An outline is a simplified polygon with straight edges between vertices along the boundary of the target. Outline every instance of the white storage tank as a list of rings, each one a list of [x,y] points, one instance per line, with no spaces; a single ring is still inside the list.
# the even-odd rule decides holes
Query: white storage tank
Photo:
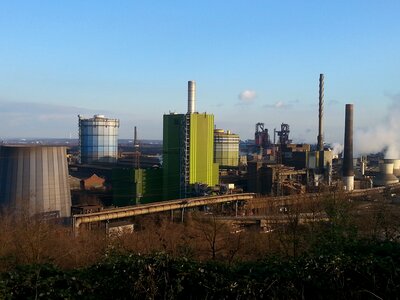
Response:
[[[119,120],[107,118],[103,115],[96,115],[92,118],[84,118],[79,115],[79,132],[80,154],[80,162],[83,164],[98,162],[112,163],[117,161],[118,155],[118,136]]]

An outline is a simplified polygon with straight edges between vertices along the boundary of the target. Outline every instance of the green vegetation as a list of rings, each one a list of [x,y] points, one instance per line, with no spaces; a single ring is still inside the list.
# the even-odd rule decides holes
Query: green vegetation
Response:
[[[0,295],[4,298],[15,299],[57,299],[61,298],[72,299],[76,298],[93,299],[264,299],[268,298],[285,299],[365,299],[396,298],[400,291],[400,245],[397,243],[360,241],[340,253],[332,253],[328,255],[305,255],[298,258],[271,257],[257,262],[238,263],[231,266],[213,261],[202,262],[183,258],[174,258],[167,254],[139,255],[115,254],[105,257],[101,262],[89,267],[72,270],[63,270],[53,265],[43,264],[18,267],[1,275]]]
[[[331,193],[319,199],[304,201],[300,199],[279,215],[288,222],[271,225],[272,230],[266,232],[233,230],[231,225],[218,219],[215,215],[188,214],[184,224],[170,221],[171,216],[159,215],[137,218],[136,232],[114,236],[107,236],[93,228],[89,231],[82,230],[77,238],[67,228],[25,217],[11,218],[4,214],[0,220],[2,231],[0,238],[0,299],[225,299],[395,299],[400,295],[400,247],[399,236],[400,220],[397,206],[384,199],[368,202],[353,203],[338,193]],[[273,215],[280,207],[271,206],[269,213]]]

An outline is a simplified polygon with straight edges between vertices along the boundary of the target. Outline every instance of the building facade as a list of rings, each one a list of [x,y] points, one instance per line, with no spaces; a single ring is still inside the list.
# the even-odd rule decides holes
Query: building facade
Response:
[[[94,118],[83,118],[82,116],[78,116],[79,120],[79,135],[80,157],[80,163],[85,164],[99,162],[112,163],[117,161],[118,155],[118,136],[119,120],[107,118],[103,115],[94,115]]]
[[[161,168],[144,169],[124,168],[112,169],[113,202],[113,205],[118,206],[122,206],[142,204],[160,201],[162,200],[163,192],[162,186],[163,178],[163,174]]]
[[[214,136],[213,132],[214,128],[214,115],[203,113],[195,113],[190,115],[190,144],[189,148],[190,152],[189,173],[189,184],[202,183],[211,186],[218,184],[218,165],[214,163]]]
[[[218,164],[214,163],[214,136],[213,132],[214,122],[214,116],[206,113],[194,113],[190,114],[172,114],[164,115],[163,126],[163,175],[164,199],[173,199],[184,198],[190,194],[191,186],[197,183],[207,184],[209,186],[215,186],[218,182]]]

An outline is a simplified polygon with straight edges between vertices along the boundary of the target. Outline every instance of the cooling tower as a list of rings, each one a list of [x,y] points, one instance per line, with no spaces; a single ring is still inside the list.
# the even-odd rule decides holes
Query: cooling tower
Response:
[[[344,145],[343,172],[343,180],[346,190],[350,191],[354,189],[354,178],[353,155],[353,104],[346,104],[345,109],[345,132]]]
[[[400,159],[394,159],[393,161],[394,165],[393,169],[393,173],[396,177],[400,177]]]
[[[383,186],[391,184],[398,183],[399,179],[393,174],[393,169],[395,160],[391,159],[384,159],[380,164],[380,173],[375,177],[374,181],[374,185],[377,186]]]
[[[55,213],[61,217],[66,217],[70,216],[71,200],[68,178],[68,172],[66,151],[66,147],[60,146],[10,146],[6,145],[0,147],[0,204],[10,208],[14,211],[27,210],[30,215],[49,213]]]

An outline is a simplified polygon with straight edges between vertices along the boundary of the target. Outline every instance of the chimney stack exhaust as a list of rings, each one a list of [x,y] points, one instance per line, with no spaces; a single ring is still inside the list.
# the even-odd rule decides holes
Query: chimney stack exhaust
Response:
[[[320,74],[319,81],[319,122],[318,141],[318,150],[323,152],[324,148],[323,127],[323,114],[324,94],[324,74]]]
[[[138,144],[137,137],[137,128],[138,127],[134,126],[134,137],[133,144],[135,148]]]
[[[354,178],[353,155],[353,104],[346,104],[345,109],[345,129],[344,146],[343,171],[343,180],[346,187],[346,190],[350,191],[354,189]]]
[[[188,81],[188,113],[190,114],[195,112],[196,110],[196,89],[196,82],[194,81]]]

